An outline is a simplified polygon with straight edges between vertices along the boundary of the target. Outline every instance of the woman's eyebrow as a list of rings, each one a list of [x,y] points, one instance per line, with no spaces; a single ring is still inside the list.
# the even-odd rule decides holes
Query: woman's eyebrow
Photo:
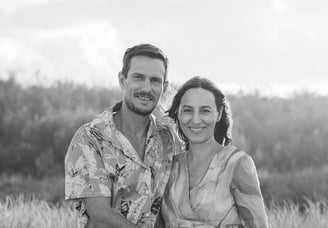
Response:
[[[208,105],[202,105],[204,106],[200,106],[200,108],[208,108],[213,109],[212,106]]]

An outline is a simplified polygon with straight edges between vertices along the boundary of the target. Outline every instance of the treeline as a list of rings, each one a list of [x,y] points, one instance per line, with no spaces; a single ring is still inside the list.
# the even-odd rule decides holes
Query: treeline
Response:
[[[318,169],[325,167],[328,163],[328,97],[305,92],[297,94],[290,98],[286,99],[275,97],[270,98],[261,96],[257,93],[249,95],[230,96],[235,122],[234,134],[236,141],[252,155],[256,162],[257,166],[271,173],[295,172],[313,168]]]
[[[33,86],[24,88],[12,78],[5,80],[0,80],[0,172],[9,174],[18,173],[39,177],[57,175],[63,175],[63,160],[71,137],[80,125],[90,120],[94,116],[120,99],[121,95],[118,89],[93,88],[67,83],[57,83],[51,87]],[[296,94],[292,97],[287,99],[275,97],[265,97],[256,92],[252,94],[230,94],[229,98],[233,111],[234,125],[233,136],[236,144],[253,156],[257,167],[270,173],[278,173],[303,170],[312,167],[320,168],[328,164],[328,97],[314,95],[308,93]]]
[[[68,83],[57,83],[51,87],[47,88],[40,86],[33,86],[24,88],[14,80],[14,77],[6,81],[0,79],[0,173],[12,174],[15,173],[21,173],[38,177],[53,175],[62,175],[64,158],[68,145],[74,133],[80,125],[88,121],[95,115],[113,103],[120,98],[120,94],[118,90],[109,90],[101,88],[93,88],[91,89],[81,85],[75,85]]]

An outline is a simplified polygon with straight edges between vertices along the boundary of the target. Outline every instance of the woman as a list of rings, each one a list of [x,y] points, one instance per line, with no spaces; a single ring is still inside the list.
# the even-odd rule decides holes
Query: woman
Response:
[[[195,77],[186,82],[178,91],[174,98],[168,113],[177,125],[180,138],[184,141],[186,153],[176,155],[162,206],[162,214],[166,227],[238,227],[267,228],[268,224],[264,204],[254,163],[251,157],[231,144],[231,127],[232,123],[230,111],[225,96],[212,82],[205,78]]]

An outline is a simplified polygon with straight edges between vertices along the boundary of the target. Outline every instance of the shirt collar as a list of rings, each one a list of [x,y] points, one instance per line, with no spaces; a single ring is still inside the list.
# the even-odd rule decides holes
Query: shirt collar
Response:
[[[159,122],[153,114],[151,114],[150,117],[150,121],[149,126],[147,132],[146,138],[147,140],[146,142],[151,138],[153,137],[153,132],[154,134],[159,126]],[[121,109],[122,105],[122,101],[119,102],[111,106],[108,111],[108,118],[109,122],[114,129],[115,127],[116,131],[117,131],[113,118],[114,114],[115,114]]]
[[[120,109],[122,105],[122,102],[118,102],[110,107],[107,111],[105,111],[107,117],[108,125],[110,133],[105,135],[110,136],[106,139],[115,147],[122,150],[124,154],[140,164],[140,165],[144,166],[144,163],[140,159],[136,152],[132,147],[128,146],[127,145],[127,140],[125,136],[119,131],[117,129],[114,122],[113,117]],[[146,144],[145,155],[150,152],[153,144],[157,133],[159,130],[163,129],[163,126],[159,120],[152,114],[151,113],[150,118],[149,126],[148,128],[146,138]]]

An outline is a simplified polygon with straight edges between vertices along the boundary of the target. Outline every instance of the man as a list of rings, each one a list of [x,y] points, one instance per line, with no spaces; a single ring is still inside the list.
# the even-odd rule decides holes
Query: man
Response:
[[[124,54],[122,71],[118,75],[119,83],[123,93],[122,101],[114,105],[91,121],[78,129],[71,142],[65,158],[65,199],[76,201],[78,227],[153,227],[159,211],[164,191],[170,172],[174,147],[173,137],[168,127],[155,118],[152,114],[168,85],[167,76],[168,59],[160,49],[150,44],[141,44],[128,49]]]

